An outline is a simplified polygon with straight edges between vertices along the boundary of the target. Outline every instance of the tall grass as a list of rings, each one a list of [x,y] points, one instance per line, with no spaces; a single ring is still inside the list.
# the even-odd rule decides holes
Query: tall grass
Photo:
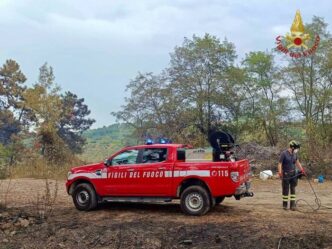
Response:
[[[47,218],[53,215],[54,208],[56,203],[56,201],[58,194],[58,181],[56,180],[54,185],[52,188],[51,183],[46,177],[44,187],[41,192],[37,192],[35,196],[35,198],[30,201],[31,204],[34,216],[42,220]]]
[[[25,160],[21,160],[21,162],[11,166],[7,165],[5,171],[5,180],[0,180],[0,209],[6,209],[14,203],[8,203],[8,198],[15,187],[13,183],[12,179],[23,178],[28,178],[43,179],[45,182],[45,186],[35,193],[30,193],[31,197],[27,202],[27,203],[31,208],[32,215],[42,220],[53,215],[53,213],[58,193],[58,180],[66,180],[68,170],[72,167],[83,163],[75,158],[62,164],[53,164],[41,157],[31,157]]]
[[[15,179],[16,178],[28,178],[45,179],[49,179],[62,180],[66,179],[67,173],[70,168],[83,164],[83,162],[75,158],[62,164],[53,164],[49,162],[43,158],[36,158],[30,159],[16,164],[10,167],[9,172],[10,177]]]
[[[5,209],[7,208],[8,202],[8,198],[13,187],[11,179],[5,181],[4,180],[0,180],[0,210]]]

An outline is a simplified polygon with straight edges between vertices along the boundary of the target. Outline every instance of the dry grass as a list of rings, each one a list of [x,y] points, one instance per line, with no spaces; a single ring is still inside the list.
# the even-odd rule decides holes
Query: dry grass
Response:
[[[21,163],[10,166],[6,166],[2,171],[5,175],[0,179],[7,179],[5,180],[0,180],[0,209],[6,209],[11,206],[10,199],[11,193],[15,188],[13,179],[25,178],[42,179],[45,181],[44,186],[37,191],[31,194],[31,198],[26,201],[26,205],[31,206],[34,213],[33,215],[41,219],[45,219],[52,215],[54,206],[58,193],[58,182],[66,179],[68,170],[75,165],[83,163],[79,161],[75,161],[61,165],[57,165],[51,164],[42,158],[30,158]],[[51,188],[50,184],[51,182],[49,179],[55,180],[55,184]],[[54,184],[53,180],[51,184]]]
[[[48,179],[45,179],[45,184],[43,189],[39,192],[35,193],[35,197],[34,199],[30,201],[35,218],[36,217],[43,220],[49,217],[53,214],[54,207],[57,199],[59,186],[58,188],[58,181],[55,181],[55,186],[53,187],[50,186],[50,183]]]
[[[30,206],[34,216],[40,219],[46,219],[53,215],[53,210],[58,194],[58,180],[65,180],[67,175],[68,170],[73,166],[69,163],[62,165],[57,165],[51,164],[42,158],[34,158],[33,160],[31,159],[27,160],[23,163],[17,164],[7,168],[7,175],[9,175],[5,181],[0,181],[0,208],[4,209],[10,206],[9,199],[11,191],[14,189],[14,185],[12,183],[12,179],[25,178],[43,179],[45,185],[33,193],[30,193],[31,197],[30,199],[26,200],[26,205]],[[53,178],[53,181],[48,180]]]
[[[10,170],[10,177],[15,178],[13,179],[22,178],[28,178],[45,179],[49,179],[62,180],[66,179],[67,174],[68,170],[74,166],[79,164],[80,163],[74,164],[76,163],[65,163],[62,165],[57,165],[51,164],[46,161],[42,159],[36,159],[38,160],[30,161],[25,162],[27,163],[22,163],[15,165],[12,166]]]
[[[8,198],[12,189],[13,185],[11,179],[7,180],[9,181],[0,181],[0,210],[2,209],[6,209],[8,205]]]
[[[284,211],[280,205],[281,185],[279,180],[260,181],[258,178],[253,181],[253,190],[256,194],[254,198],[245,198],[240,201],[228,197],[224,203],[213,208],[207,215],[200,217],[193,217],[182,214],[178,203],[157,204],[135,203],[112,203],[103,205],[97,210],[93,212],[77,212],[64,186],[65,181],[58,181],[59,189],[55,205],[50,216],[40,222],[35,216],[30,215],[31,206],[26,205],[28,198],[35,198],[26,193],[44,193],[45,185],[45,180],[27,179],[15,179],[11,181],[16,185],[11,194],[13,198],[10,204],[16,208],[3,212],[8,214],[6,223],[13,223],[13,219],[22,213],[27,215],[22,219],[33,218],[29,226],[18,229],[12,224],[12,228],[18,231],[12,236],[0,231],[0,248],[29,248],[33,249],[56,248],[70,248],[74,249],[87,248],[171,248],[244,248],[250,249],[277,248],[281,237],[280,249],[293,248],[308,248],[313,249],[332,248],[331,228],[332,216],[325,209],[309,215],[298,212]],[[325,205],[331,205],[332,198],[331,194],[332,182],[327,181],[322,184],[316,184],[315,188]],[[299,198],[313,200],[313,194],[307,182],[300,180],[298,188]],[[49,180],[51,190],[54,194],[55,181]],[[2,243],[4,239],[8,243]]]

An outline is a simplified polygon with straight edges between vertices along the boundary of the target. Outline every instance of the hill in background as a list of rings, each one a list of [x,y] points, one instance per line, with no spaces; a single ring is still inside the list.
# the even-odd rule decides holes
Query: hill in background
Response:
[[[84,148],[84,152],[79,157],[86,162],[98,162],[103,160],[118,150],[125,146],[137,144],[137,141],[132,137],[133,128],[126,124],[114,124],[109,126],[95,129],[91,129],[83,133],[83,136],[86,138],[87,142]]]

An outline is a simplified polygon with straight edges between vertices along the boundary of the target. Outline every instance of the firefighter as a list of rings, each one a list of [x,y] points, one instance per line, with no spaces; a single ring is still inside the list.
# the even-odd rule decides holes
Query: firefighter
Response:
[[[283,208],[287,211],[288,204],[288,200],[290,200],[290,209],[295,212],[296,208],[296,201],[295,203],[296,197],[295,188],[297,185],[297,181],[299,173],[296,169],[297,167],[301,173],[299,174],[306,174],[298,158],[297,154],[300,148],[300,143],[292,139],[289,144],[289,148],[281,153],[278,165],[278,172],[279,176],[282,181],[282,190]],[[289,194],[289,189],[290,191],[290,197]]]

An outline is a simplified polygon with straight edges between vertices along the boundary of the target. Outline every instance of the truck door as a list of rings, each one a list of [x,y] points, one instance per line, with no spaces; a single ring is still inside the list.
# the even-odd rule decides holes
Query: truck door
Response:
[[[137,186],[136,179],[139,177],[136,172],[137,172],[136,168],[138,163],[138,159],[139,149],[128,149],[113,157],[111,161],[111,165],[108,167],[106,189],[107,195],[112,196],[132,196],[136,194],[136,190]]]
[[[137,187],[136,191],[137,195],[144,196],[171,196],[172,173],[173,167],[173,163],[171,159],[170,161],[168,148],[164,147],[158,148],[146,148],[141,150],[139,154],[138,164],[136,168],[137,173],[140,177],[136,179],[135,184]]]

